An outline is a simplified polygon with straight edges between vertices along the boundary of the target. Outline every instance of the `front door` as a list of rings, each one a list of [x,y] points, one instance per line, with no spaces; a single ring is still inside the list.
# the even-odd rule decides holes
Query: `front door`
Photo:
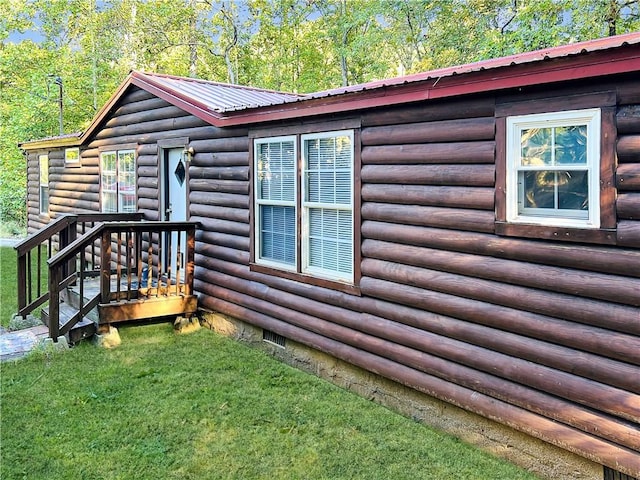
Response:
[[[183,154],[184,148],[172,148],[163,150],[164,154],[164,167],[162,173],[163,187],[163,208],[165,221],[187,221],[188,217],[187,192],[187,165]],[[178,232],[173,232],[170,238],[168,234],[164,240],[165,263],[166,271],[171,273],[171,277],[176,278],[177,267],[184,268],[184,254],[186,247],[186,233],[182,233],[178,239]],[[178,242],[181,254],[178,257]]]

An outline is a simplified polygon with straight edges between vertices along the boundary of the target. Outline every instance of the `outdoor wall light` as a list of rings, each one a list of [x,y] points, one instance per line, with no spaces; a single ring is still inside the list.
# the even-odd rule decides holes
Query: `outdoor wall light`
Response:
[[[192,147],[188,147],[183,150],[183,158],[185,162],[190,163],[192,160],[195,153],[194,148]]]

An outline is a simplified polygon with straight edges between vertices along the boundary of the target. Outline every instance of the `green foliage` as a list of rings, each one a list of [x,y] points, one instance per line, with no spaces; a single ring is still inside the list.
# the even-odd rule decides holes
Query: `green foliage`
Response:
[[[285,365],[258,350],[247,347],[203,329],[188,335],[175,335],[170,324],[121,328],[122,346],[108,351],[85,343],[61,354],[47,349],[18,362],[3,364],[1,382],[2,478],[192,479],[409,479],[534,479],[530,474],[463,443],[319,379]]]
[[[17,299],[16,295],[17,283],[17,252],[11,247],[0,247],[0,326],[14,329],[17,325],[12,321],[12,317],[17,313]],[[40,290],[42,292],[46,291],[48,279],[48,271],[46,267],[46,248],[42,249],[43,260],[41,261]],[[35,253],[31,256],[32,270],[32,290],[34,298],[37,296],[37,254]],[[33,316],[39,318],[39,311],[34,311]]]
[[[26,172],[18,142],[58,134],[58,92],[51,75],[61,77],[64,83],[64,132],[82,131],[131,69],[197,77],[264,88],[305,93],[479,60],[608,35],[640,30],[640,0],[429,0],[245,0],[241,2],[227,0],[0,0],[0,213],[3,220],[25,224]],[[12,33],[36,33],[38,41],[12,42]]]

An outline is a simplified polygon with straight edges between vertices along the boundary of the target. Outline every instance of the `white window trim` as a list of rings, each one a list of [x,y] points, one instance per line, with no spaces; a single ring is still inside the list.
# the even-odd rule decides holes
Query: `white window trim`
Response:
[[[293,273],[299,273],[317,278],[344,283],[353,283],[355,278],[354,245],[355,240],[354,185],[355,154],[354,130],[338,130],[309,134],[301,134],[258,138],[254,139],[254,177],[253,181],[254,193],[254,247],[255,251],[254,260],[257,265],[274,268]],[[306,183],[303,178],[306,168],[306,160],[304,156],[304,144],[305,140],[337,137],[346,136],[350,138],[352,146],[350,180],[351,189],[349,205],[335,204],[306,203]],[[350,210],[352,228],[351,237],[351,253],[352,271],[347,274],[317,267],[309,266],[309,207]],[[294,157],[296,165],[295,186],[295,202],[281,202],[270,200],[265,201],[259,198],[258,161],[257,151],[259,145],[284,141],[293,141],[294,147]],[[293,265],[278,262],[260,257],[261,247],[261,239],[260,229],[261,221],[260,205],[295,205],[295,218],[300,219],[300,223],[296,222],[296,244],[300,246],[300,254],[302,258],[298,258],[298,248],[296,248],[295,261]]]
[[[48,180],[49,176],[48,174],[49,166],[49,159],[47,154],[43,154],[38,156],[38,201],[39,203],[38,208],[39,214],[44,215],[49,215],[49,184]],[[43,210],[43,187],[47,187],[47,203],[48,207],[47,210]],[[43,162],[46,162],[46,170],[47,183],[42,183],[42,172]]]
[[[574,110],[549,113],[514,116],[507,118],[506,161],[506,222],[558,227],[595,229],[600,227],[600,149],[601,109]],[[546,212],[540,215],[521,212],[519,206],[519,197],[518,174],[520,170],[520,132],[526,128],[569,126],[579,124],[587,124],[587,143],[588,197],[589,206],[587,218],[581,219],[562,215],[562,212]],[[562,170],[571,170],[571,166],[563,165]]]
[[[80,162],[80,151],[78,147],[74,147],[76,148],[66,148],[65,151],[65,164],[69,164],[73,165],[81,163]],[[74,155],[70,155],[71,153],[72,152],[76,153]]]
[[[290,136],[283,136],[254,139],[254,201],[255,205],[254,212],[255,221],[254,222],[255,253],[255,260],[257,264],[293,272],[297,271],[298,260],[297,247],[295,250],[295,257],[293,265],[261,257],[261,236],[260,227],[262,223],[260,205],[286,206],[294,206],[294,217],[298,219],[298,204],[297,200],[298,182],[297,168],[294,178],[294,198],[293,202],[260,199],[258,193],[260,188],[258,174],[258,158],[257,153],[259,145],[264,144],[292,141],[294,146],[294,162],[297,166],[298,150],[297,138],[294,134]],[[296,226],[296,239],[298,238],[297,225]]]
[[[328,204],[307,202],[303,199],[307,198],[306,181],[302,181],[301,201],[302,205],[302,230],[301,234],[302,244],[302,269],[303,273],[338,281],[353,283],[354,279],[353,263],[354,259],[354,234],[353,230],[354,218],[354,135],[352,130],[345,130],[341,131],[335,131],[312,134],[301,135],[301,147],[303,155],[301,169],[303,176],[307,166],[307,160],[304,156],[305,151],[304,146],[304,142],[308,140],[339,137],[349,137],[352,146],[351,157],[350,179],[351,191],[348,205],[342,204]],[[310,231],[309,220],[310,216],[309,211],[312,208],[327,208],[337,210],[348,210],[350,213],[352,229],[351,236],[351,255],[352,271],[347,274],[310,265]]]
[[[100,193],[100,211],[103,213],[123,213],[124,208],[122,204],[120,190],[119,191],[120,183],[120,155],[130,153],[134,154],[134,174],[136,174],[136,178],[134,178],[134,188],[137,189],[137,165],[136,150],[131,148],[122,148],[124,149],[106,150],[100,152],[99,161],[99,171],[101,188]],[[115,190],[105,190],[114,193],[116,197],[116,212],[105,212],[104,198],[103,195],[105,192],[102,178],[103,174],[102,163],[103,155],[114,154],[116,159],[114,176],[115,174]],[[136,208],[138,198],[136,193]]]

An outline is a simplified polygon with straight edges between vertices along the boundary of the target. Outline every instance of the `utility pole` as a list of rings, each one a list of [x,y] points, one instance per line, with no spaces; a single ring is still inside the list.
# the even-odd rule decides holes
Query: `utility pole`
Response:
[[[59,135],[63,135],[64,131],[63,120],[63,81],[61,77],[53,74],[49,74],[48,76],[59,88],[59,92],[57,101],[59,106]]]

